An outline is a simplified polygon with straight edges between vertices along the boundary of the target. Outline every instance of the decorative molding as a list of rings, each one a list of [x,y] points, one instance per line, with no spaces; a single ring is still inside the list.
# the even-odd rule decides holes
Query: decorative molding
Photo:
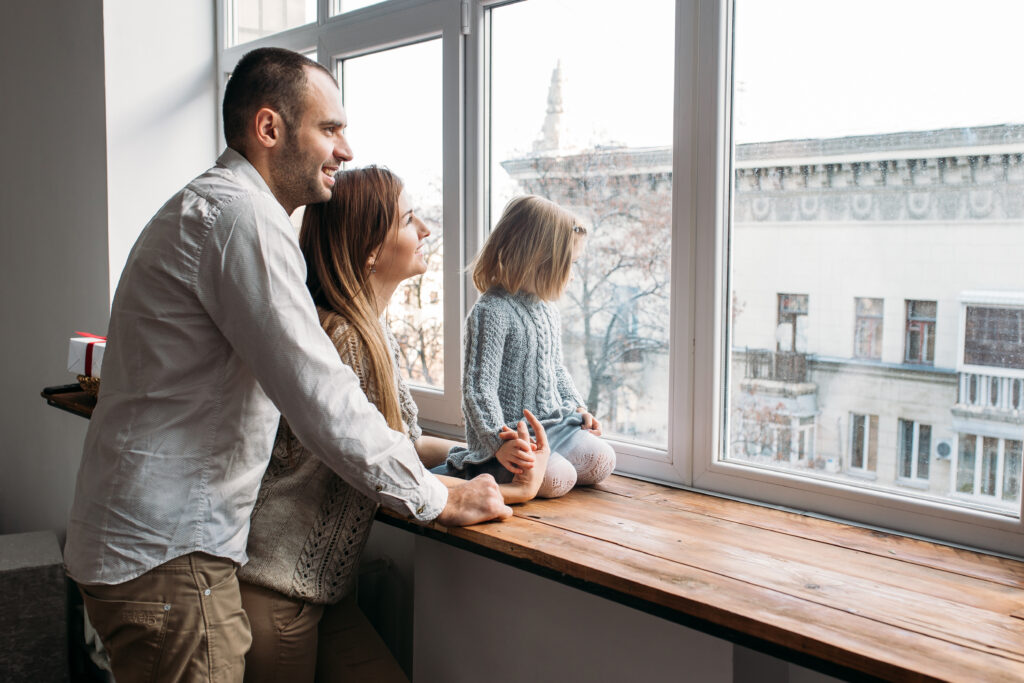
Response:
[[[815,222],[947,222],[1024,220],[1024,124],[994,126],[909,132],[867,136],[741,144],[735,148],[733,195],[733,220],[737,223]],[[629,148],[610,146],[577,151],[551,150],[501,162],[508,174],[530,189],[536,181],[566,185],[593,184],[647,186],[650,190],[667,191],[672,179],[672,151],[670,147]]]

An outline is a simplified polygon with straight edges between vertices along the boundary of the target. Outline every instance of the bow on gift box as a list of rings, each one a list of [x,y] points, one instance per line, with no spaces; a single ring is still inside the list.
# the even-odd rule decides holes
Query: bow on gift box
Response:
[[[75,331],[75,334],[83,337],[87,337],[93,340],[87,343],[85,361],[85,376],[92,376],[92,369],[93,349],[94,345],[100,342],[104,342],[108,339],[104,336],[101,336],[85,332]]]

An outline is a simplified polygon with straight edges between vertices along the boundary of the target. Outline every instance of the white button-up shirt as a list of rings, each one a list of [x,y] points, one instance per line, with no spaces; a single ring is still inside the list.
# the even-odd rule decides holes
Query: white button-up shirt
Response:
[[[69,575],[81,584],[125,582],[177,556],[199,551],[244,563],[249,520],[263,472],[269,460],[280,411],[303,443],[350,484],[378,502],[424,521],[438,516],[447,502],[447,489],[424,469],[407,437],[388,428],[380,412],[367,401],[352,370],[342,362],[321,326],[305,284],[306,268],[290,219],[255,168],[241,155],[228,148],[214,166],[167,202],[142,232],[127,261],[112,306],[100,396],[88,430],[67,532],[65,562]]]

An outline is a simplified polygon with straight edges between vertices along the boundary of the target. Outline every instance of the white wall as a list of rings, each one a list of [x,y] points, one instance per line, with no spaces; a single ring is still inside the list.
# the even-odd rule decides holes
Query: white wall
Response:
[[[0,124],[5,145],[0,160],[0,278],[4,332],[0,344],[4,365],[0,396],[0,466],[0,533],[53,529],[63,538],[86,425],[85,420],[48,407],[38,393],[45,386],[75,381],[66,371],[67,339],[76,329],[103,333],[107,326],[110,297],[127,252],[143,224],[175,190],[213,162],[216,152],[217,95],[214,68],[214,3],[204,0],[180,0],[173,3],[140,3],[129,0],[38,0],[5,4],[4,21],[0,23]]]
[[[218,154],[217,127],[219,104],[215,73],[215,3],[209,0],[176,0],[172,2],[139,2],[135,0],[105,0],[103,10],[106,64],[107,144],[109,235],[109,277],[111,298],[130,249],[142,228],[169,197],[212,164]]]
[[[490,683],[561,680],[568,681],[676,681],[746,683],[836,683],[836,679],[567,586],[378,522],[374,526],[363,560],[371,560],[375,570],[360,576],[359,604],[415,683],[486,681]]]

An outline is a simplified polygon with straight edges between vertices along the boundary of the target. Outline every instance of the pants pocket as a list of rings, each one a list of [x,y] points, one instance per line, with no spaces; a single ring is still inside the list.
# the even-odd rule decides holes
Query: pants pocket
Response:
[[[100,598],[95,595],[92,588],[80,586],[86,611],[104,646],[108,652],[119,683],[149,682],[155,680],[167,630],[167,607],[166,603],[132,601]]]

